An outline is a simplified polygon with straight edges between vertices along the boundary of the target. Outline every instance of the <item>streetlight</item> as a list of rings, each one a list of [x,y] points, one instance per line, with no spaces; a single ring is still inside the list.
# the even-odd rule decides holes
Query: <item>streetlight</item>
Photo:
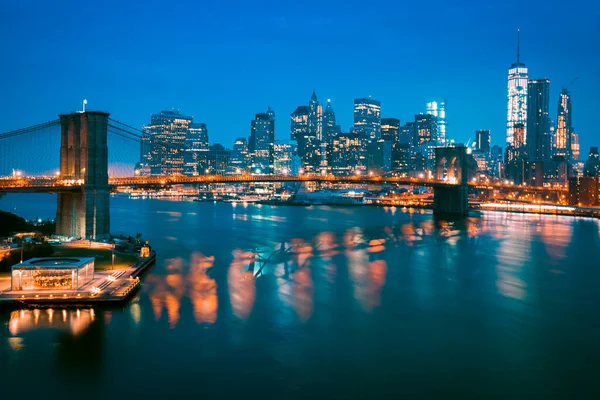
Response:
[[[23,263],[24,253],[24,239],[21,239],[21,256],[20,263]]]
[[[115,244],[113,244],[111,251],[112,249],[112,269],[114,270],[115,255],[114,252]]]

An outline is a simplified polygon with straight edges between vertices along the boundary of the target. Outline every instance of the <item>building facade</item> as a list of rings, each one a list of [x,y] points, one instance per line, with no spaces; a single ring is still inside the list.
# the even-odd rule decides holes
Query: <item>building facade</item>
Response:
[[[550,80],[545,78],[540,79],[529,80],[527,92],[528,96],[527,111],[527,122],[526,126],[528,147],[529,147],[528,154],[530,160],[536,160],[547,161],[551,159],[552,155],[550,128],[549,106],[550,90]]]
[[[395,143],[399,141],[400,120],[396,118],[381,118],[381,139],[382,139],[391,143]]]
[[[525,125],[527,121],[527,108],[528,70],[525,64],[520,61],[520,49],[518,40],[517,58],[517,62],[512,64],[508,71],[508,83],[507,87],[508,91],[507,124],[507,129],[506,142],[510,145],[514,145],[515,127],[516,123]],[[525,135],[526,138],[526,130]]]
[[[202,173],[199,168],[199,161],[201,158],[201,154],[209,150],[209,142],[206,124],[202,123],[191,123],[188,128],[185,141],[184,156],[184,175],[194,176],[201,175]]]
[[[437,118],[438,132],[438,140],[441,146],[445,146],[447,144],[446,139],[446,103],[448,100],[444,99],[438,102],[436,101],[428,102],[426,106],[426,113],[433,116]]]
[[[256,114],[255,119],[251,121],[251,130],[249,144],[249,150],[251,161],[251,172],[259,174],[272,174],[274,169],[274,152],[275,130],[275,118],[274,113],[269,106],[267,112]]]
[[[157,114],[152,114],[150,124],[143,127],[142,146],[142,151],[146,151],[142,156],[142,164],[148,164],[150,175],[181,175],[184,171],[184,157],[185,143],[189,126],[192,122],[192,117],[184,116],[177,111],[162,111]]]
[[[378,140],[381,136],[381,107],[380,102],[369,97],[369,98],[354,99],[354,132],[356,132],[361,139],[366,139],[367,141]]]

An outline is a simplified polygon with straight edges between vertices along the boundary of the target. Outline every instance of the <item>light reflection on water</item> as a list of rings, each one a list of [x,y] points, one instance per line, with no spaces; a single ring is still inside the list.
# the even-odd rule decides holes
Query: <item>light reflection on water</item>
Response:
[[[119,208],[112,214],[117,229],[143,232],[160,254],[156,267],[143,280],[142,289],[125,309],[95,310],[98,317],[79,330],[78,337],[90,330],[103,339],[97,341],[109,359],[124,356],[123,369],[136,376],[134,365],[156,378],[157,364],[167,365],[193,389],[193,372],[201,368],[210,380],[227,386],[222,377],[237,372],[247,387],[256,387],[250,371],[267,371],[276,382],[291,381],[304,390],[334,372],[361,378],[366,385],[385,385],[377,375],[393,377],[405,374],[420,382],[411,371],[427,371],[438,379],[445,379],[427,367],[451,358],[481,372],[491,386],[514,378],[496,379],[494,365],[503,370],[514,370],[534,381],[557,375],[567,356],[555,354],[552,344],[530,350],[532,344],[573,336],[560,325],[570,326],[588,341],[600,331],[596,323],[599,277],[594,261],[600,257],[598,222],[594,220],[488,212],[459,221],[438,220],[420,210],[396,208],[294,208],[216,204],[139,201],[134,203],[141,216],[131,217],[131,204],[114,198]],[[64,341],[78,342],[73,331],[63,321],[63,310],[28,310],[27,316],[4,314],[7,330],[0,333],[5,354],[20,354],[10,362],[23,364],[35,358],[36,331],[59,330],[72,336]],[[117,378],[107,367],[102,373],[103,379]],[[472,373],[452,371],[463,381]],[[528,369],[533,361],[537,376]],[[80,320],[85,319],[85,310],[80,310]]]

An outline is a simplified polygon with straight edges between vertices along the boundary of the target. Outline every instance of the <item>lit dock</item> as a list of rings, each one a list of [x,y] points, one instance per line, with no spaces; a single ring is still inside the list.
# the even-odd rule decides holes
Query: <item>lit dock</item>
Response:
[[[140,259],[137,263],[128,268],[112,271],[95,272],[93,280],[77,290],[11,290],[11,279],[0,280],[0,306],[37,305],[56,305],[69,306],[118,303],[126,300],[140,285],[140,275],[155,262],[156,253],[152,251],[149,257]]]

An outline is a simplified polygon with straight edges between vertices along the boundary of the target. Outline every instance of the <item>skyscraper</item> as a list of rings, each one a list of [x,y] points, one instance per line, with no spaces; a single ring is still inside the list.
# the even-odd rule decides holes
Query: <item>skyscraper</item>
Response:
[[[528,70],[525,64],[520,62],[520,44],[519,40],[520,31],[518,31],[517,62],[512,64],[508,71],[508,100],[507,123],[507,135],[506,140],[507,144],[514,145],[515,124],[521,124],[525,125],[527,121],[527,96]],[[525,141],[527,135],[526,128],[524,128]]]
[[[589,150],[588,158],[586,162],[583,174],[585,176],[600,177],[600,158],[599,154],[598,147],[590,147],[590,152]]]
[[[327,105],[323,114],[322,122],[323,135],[322,133],[323,138],[322,140],[330,145],[337,132],[337,130],[335,113],[331,105],[331,101],[328,99]]]
[[[399,141],[400,120],[396,118],[381,118],[381,139],[393,143],[395,143]]]
[[[559,95],[557,122],[555,133],[555,151],[556,155],[562,155],[569,161],[572,155],[571,146],[572,148],[572,135],[573,131],[572,124],[572,116],[571,97],[569,91],[564,87]]]
[[[528,155],[530,160],[540,161],[546,161],[551,159],[552,155],[550,129],[549,106],[549,91],[550,83],[549,79],[543,78],[528,81],[527,123],[526,127],[527,137],[527,143],[529,148]]]
[[[570,150],[571,148],[571,158],[573,162],[579,161],[580,151],[579,135],[574,132],[572,132],[571,137],[571,145]]]
[[[143,139],[147,144],[141,147],[147,152],[143,156],[144,160],[149,166],[150,174],[155,175],[178,175],[183,174],[184,168],[184,153],[186,136],[190,125],[192,122],[192,117],[183,116],[177,111],[162,111],[158,114],[152,114],[150,124],[143,127]]]
[[[309,102],[308,111],[308,128],[309,136],[317,138],[318,141],[322,140],[323,126],[322,111],[322,107],[318,101],[317,97],[315,92],[313,91],[312,95]]]
[[[490,152],[490,130],[476,130],[475,147],[475,151],[483,153],[489,156]]]
[[[426,106],[426,113],[434,116],[437,118],[438,130],[438,140],[441,146],[447,145],[446,144],[446,99],[441,100],[443,101],[438,102],[436,101],[428,102]]]
[[[309,106],[298,106],[294,112],[290,116],[291,121],[290,132],[290,139],[298,141],[299,146],[301,140],[306,136],[308,136],[308,124]]]
[[[296,146],[295,144],[284,141],[277,140],[274,145],[274,175],[288,175],[292,174],[293,157],[296,151]]]
[[[272,174],[274,166],[275,115],[270,106],[266,113],[257,113],[255,119],[251,121],[251,131],[249,143],[249,150],[251,157],[252,169],[252,173]]]
[[[415,139],[415,126],[414,122],[407,122],[406,124],[399,128],[398,141],[400,143],[405,143],[411,145],[409,146],[413,146]]]
[[[200,154],[209,150],[209,144],[207,126],[203,123],[191,123],[188,128],[185,140],[184,159],[184,168],[183,172],[185,175],[196,176],[202,174],[199,168]]]
[[[354,130],[361,139],[372,140],[378,140],[381,135],[381,120],[380,115],[381,107],[380,102],[369,97],[370,98],[354,99]]]
[[[437,119],[435,116],[428,114],[416,114],[415,117],[415,125],[414,146],[418,146],[424,143],[429,142],[438,143],[438,130]]]
[[[233,174],[241,174],[247,171],[247,169],[249,166],[249,156],[247,140],[245,137],[240,137],[235,140],[231,154],[230,165]]]

